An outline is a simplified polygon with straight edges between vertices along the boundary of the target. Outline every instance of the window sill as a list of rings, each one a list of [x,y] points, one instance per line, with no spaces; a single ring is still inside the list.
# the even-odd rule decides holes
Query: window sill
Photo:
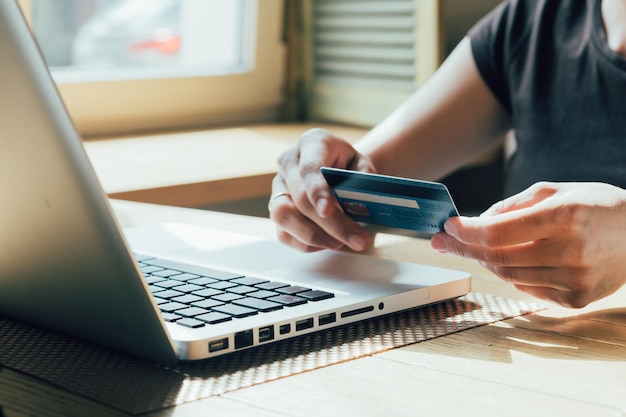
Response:
[[[268,124],[142,136],[122,137],[84,141],[85,148],[106,193],[112,198],[142,202],[188,207],[200,207],[268,196],[271,189],[271,181],[276,172],[276,157],[294,143],[301,133],[312,127],[324,127],[351,141],[358,139],[366,130],[361,128],[319,124]]]

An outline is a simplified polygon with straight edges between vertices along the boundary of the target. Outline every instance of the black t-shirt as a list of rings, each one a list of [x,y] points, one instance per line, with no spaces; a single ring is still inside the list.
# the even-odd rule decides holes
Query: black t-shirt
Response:
[[[609,49],[602,19],[600,0],[511,0],[504,2],[474,27],[469,33],[474,57],[483,79],[503,106],[511,113],[517,141],[517,151],[507,164],[505,194],[510,195],[521,191],[537,181],[593,181],[610,183],[626,189],[626,59]]]

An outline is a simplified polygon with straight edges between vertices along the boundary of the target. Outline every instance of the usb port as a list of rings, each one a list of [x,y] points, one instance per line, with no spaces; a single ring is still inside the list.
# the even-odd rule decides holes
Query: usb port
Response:
[[[263,342],[271,340],[275,339],[274,338],[274,326],[266,326],[268,327],[259,328],[258,333],[259,342]]]
[[[319,315],[318,322],[320,326],[325,325],[336,322],[336,313],[329,313],[327,314]]]
[[[296,322],[296,331],[300,331],[311,328],[315,325],[314,324],[313,318],[310,318],[306,319],[300,320]]]
[[[291,332],[291,324],[283,324],[285,325],[280,325],[279,330],[279,332],[281,335],[286,334]]]
[[[227,349],[229,345],[228,338],[224,338],[222,339],[209,342],[208,346],[209,352],[214,352],[222,350]]]

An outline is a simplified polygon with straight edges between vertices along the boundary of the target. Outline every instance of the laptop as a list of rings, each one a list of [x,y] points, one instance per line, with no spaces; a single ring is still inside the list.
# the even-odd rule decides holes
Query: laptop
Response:
[[[0,0],[0,240],[0,314],[158,362],[171,363],[181,360],[201,360],[383,315],[462,296],[471,290],[469,273],[389,260],[340,251],[324,251],[304,255],[275,241],[184,224],[163,224],[122,231],[23,17],[15,0]]]

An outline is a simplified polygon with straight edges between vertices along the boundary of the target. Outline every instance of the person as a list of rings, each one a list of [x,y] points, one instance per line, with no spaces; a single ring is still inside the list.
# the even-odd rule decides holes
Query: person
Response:
[[[626,0],[506,0],[474,26],[431,78],[389,116],[353,145],[326,130],[312,129],[302,134],[298,143],[278,157],[278,173],[274,179],[269,207],[279,241],[303,251],[348,247],[358,252],[370,246],[373,236],[342,213],[319,171],[321,165],[430,180],[441,178],[483,152],[511,130],[515,135],[517,148],[506,164],[505,197],[477,217],[451,217],[445,224],[445,231],[431,237],[431,246],[437,251],[472,258],[520,291],[573,308],[581,308],[622,288],[626,279]]]

